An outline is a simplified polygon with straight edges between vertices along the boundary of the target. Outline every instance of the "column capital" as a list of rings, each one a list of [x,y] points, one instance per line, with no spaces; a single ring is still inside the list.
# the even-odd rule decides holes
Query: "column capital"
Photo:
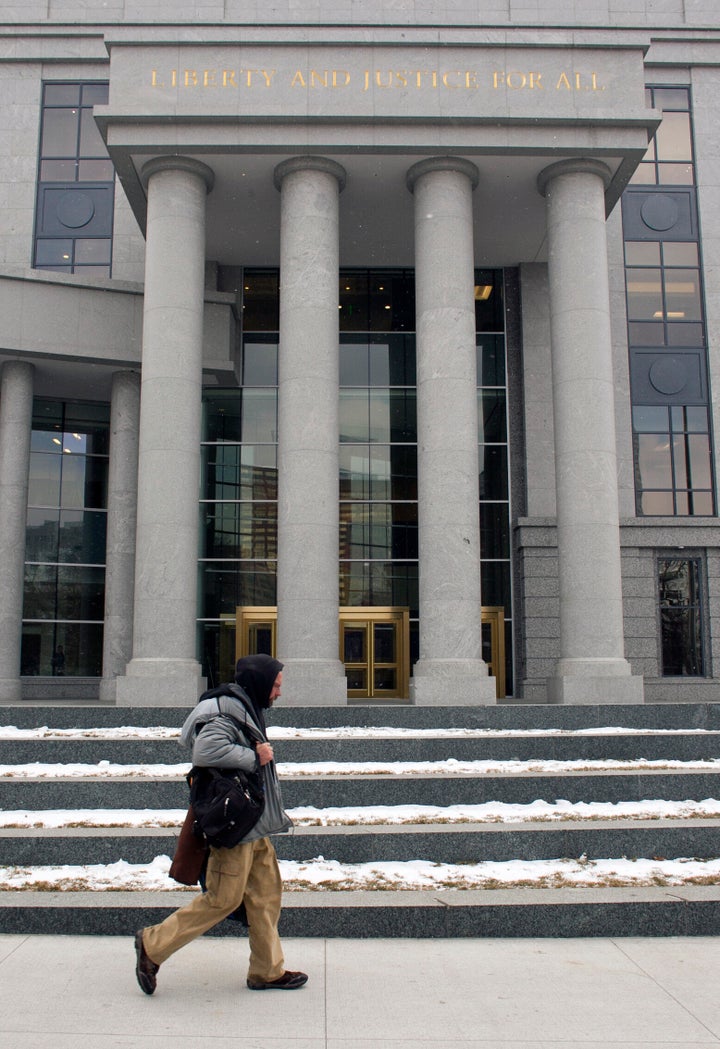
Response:
[[[570,158],[552,164],[542,170],[537,177],[536,185],[539,192],[542,196],[546,196],[548,184],[556,177],[568,174],[582,173],[595,175],[602,180],[606,190],[613,176],[607,164],[593,158]]]
[[[479,171],[475,164],[461,157],[447,156],[439,156],[425,159],[411,166],[406,175],[406,184],[408,189],[412,193],[419,178],[428,173],[434,172],[455,171],[465,175],[470,180],[473,191],[477,186],[479,182]]]
[[[147,189],[149,181],[156,173],[164,171],[182,171],[196,176],[205,182],[207,194],[213,189],[215,177],[214,172],[208,165],[192,157],[181,155],[158,156],[146,162],[142,167],[140,174],[143,187]]]
[[[275,167],[273,176],[276,189],[280,190],[284,179],[287,175],[295,172],[309,170],[319,171],[334,176],[338,182],[339,192],[342,192],[346,184],[347,177],[345,169],[342,165],[328,158],[320,156],[307,155],[303,156],[292,157],[282,162]]]

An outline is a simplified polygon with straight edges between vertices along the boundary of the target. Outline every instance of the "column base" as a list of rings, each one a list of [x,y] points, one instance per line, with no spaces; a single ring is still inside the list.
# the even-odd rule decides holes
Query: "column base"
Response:
[[[288,659],[283,661],[283,670],[282,693],[279,703],[284,706],[347,706],[347,680],[342,663],[338,660],[300,660]]]
[[[20,703],[22,699],[22,687],[20,678],[0,678],[0,705]]]
[[[640,704],[644,702],[644,678],[639,675],[632,675],[629,664],[625,659],[611,660],[582,660],[565,659],[558,662],[555,675],[547,680],[547,703],[559,704]]]
[[[497,703],[496,688],[496,678],[488,676],[488,665],[482,660],[431,660],[421,660],[415,665],[410,686],[410,700],[416,705],[448,706],[479,705],[488,705]]]
[[[207,688],[206,679],[202,676],[200,664],[195,660],[167,659],[134,659],[126,666],[126,675],[116,678],[116,705],[131,707],[153,707],[157,706],[190,707],[196,705],[199,695]]]
[[[111,705],[117,702],[117,677],[102,677],[99,683],[99,688],[98,697],[101,702]]]

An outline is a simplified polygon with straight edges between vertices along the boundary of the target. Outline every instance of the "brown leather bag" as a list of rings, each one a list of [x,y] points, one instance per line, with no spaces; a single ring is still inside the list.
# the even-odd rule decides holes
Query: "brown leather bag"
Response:
[[[207,844],[193,833],[195,818],[192,807],[190,806],[179,835],[175,852],[169,871],[170,877],[181,884],[191,886],[198,884],[209,850]]]

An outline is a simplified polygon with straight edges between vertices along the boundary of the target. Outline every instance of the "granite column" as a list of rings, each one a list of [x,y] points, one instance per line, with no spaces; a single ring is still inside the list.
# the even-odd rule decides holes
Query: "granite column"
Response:
[[[330,159],[309,156],[290,158],[275,169],[275,183],[281,194],[280,307],[278,417],[278,566],[277,570],[278,658],[284,663],[283,702],[294,705],[341,705],[347,701],[346,677],[339,656],[339,503],[339,435],[338,412],[339,360],[338,284],[339,278],[339,194],[345,184],[345,169]]]
[[[8,361],[3,365],[0,380],[0,596],[0,703],[15,703],[21,700],[21,656],[25,542],[32,419],[34,367],[22,361]],[[51,653],[47,653],[48,664]]]
[[[111,398],[110,439],[105,585],[105,609],[103,643],[103,674],[100,684],[100,700],[114,703],[117,677],[122,675],[132,656],[133,605],[137,503],[138,451],[140,397],[140,376],[138,372],[123,371],[113,374]]]
[[[537,184],[547,203],[548,250],[560,605],[560,657],[548,685],[548,701],[562,703],[642,703],[643,683],[624,658],[624,645],[613,377],[604,192],[611,174],[605,165],[594,159],[563,160],[541,171]]]
[[[193,158],[174,156],[148,160],[141,172],[148,196],[146,266],[143,332],[133,636],[133,655],[123,676],[117,679],[118,705],[193,705],[205,684],[196,655],[198,512],[201,428],[202,341],[203,329],[206,196],[213,184],[213,170]]]
[[[445,705],[495,703],[495,683],[482,656],[477,385],[472,194],[478,182],[477,167],[462,158],[440,157],[417,162],[408,172],[406,184],[414,195],[417,358],[418,493],[420,657],[412,672],[411,697],[416,704]]]

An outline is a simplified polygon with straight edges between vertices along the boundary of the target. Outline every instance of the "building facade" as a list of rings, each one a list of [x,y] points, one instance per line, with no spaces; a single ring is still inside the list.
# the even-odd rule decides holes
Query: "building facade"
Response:
[[[717,526],[715,390],[720,387],[720,140],[714,115],[720,80],[720,18],[710,0],[532,6],[504,0],[427,4],[420,0],[257,5],[251,0],[169,2],[31,0],[0,5],[2,138],[0,158],[0,703],[86,695],[122,705],[193,704],[205,684],[227,680],[239,654],[269,650],[285,663],[285,701],[305,705],[373,702],[430,704],[683,702],[720,700],[720,531]]]

